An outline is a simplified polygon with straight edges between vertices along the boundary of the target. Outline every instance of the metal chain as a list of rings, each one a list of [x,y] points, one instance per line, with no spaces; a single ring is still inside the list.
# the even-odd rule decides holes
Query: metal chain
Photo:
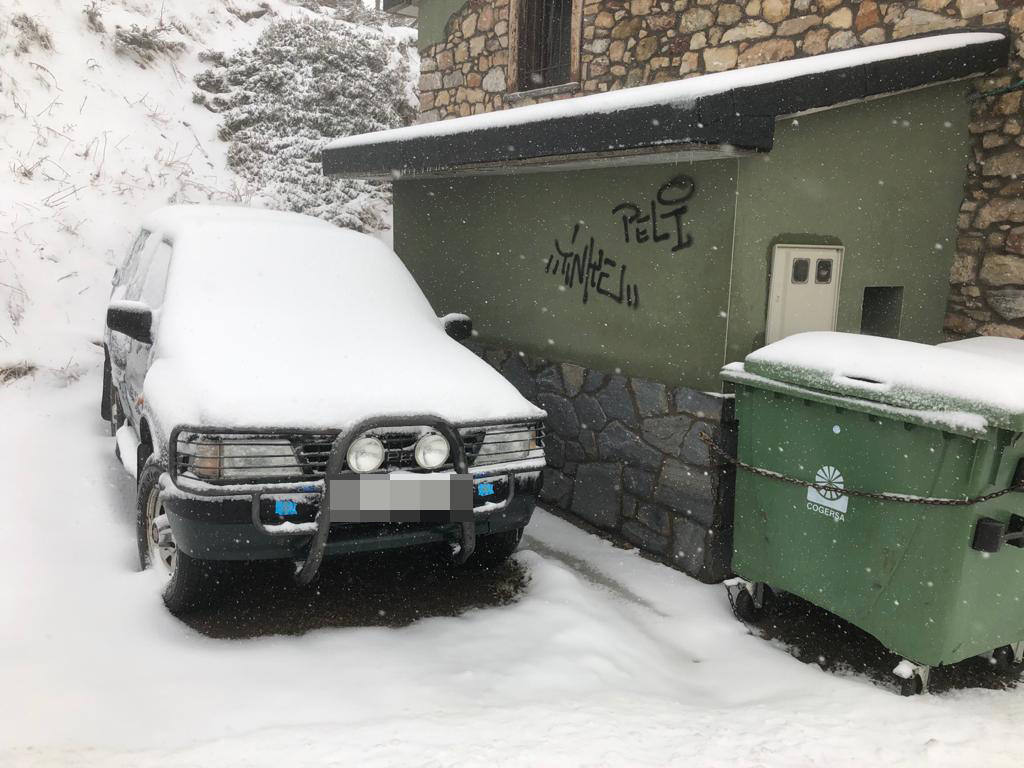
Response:
[[[755,475],[808,488],[813,488],[821,493],[829,492],[853,497],[900,503],[931,506],[946,506],[957,507],[968,506],[996,499],[1015,491],[1024,491],[1023,486],[1014,486],[977,497],[961,499],[921,497],[903,494],[864,491],[837,486],[833,483],[815,483],[748,464],[730,455],[717,445],[708,433],[703,431],[698,435],[708,448],[710,456],[716,456],[728,463]]]

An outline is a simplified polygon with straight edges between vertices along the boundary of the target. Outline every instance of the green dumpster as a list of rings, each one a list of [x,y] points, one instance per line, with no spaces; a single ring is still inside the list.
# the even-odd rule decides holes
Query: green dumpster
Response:
[[[862,628],[906,660],[895,670],[905,694],[926,688],[928,668],[987,653],[1004,665],[1021,660],[1024,616],[1024,493],[1007,490],[1024,482],[1024,341],[972,340],[934,347],[896,340],[835,333],[810,333],[789,337],[724,368],[721,376],[735,387],[738,436],[733,567],[740,585],[734,603],[741,618],[754,618],[772,589],[794,594]]]

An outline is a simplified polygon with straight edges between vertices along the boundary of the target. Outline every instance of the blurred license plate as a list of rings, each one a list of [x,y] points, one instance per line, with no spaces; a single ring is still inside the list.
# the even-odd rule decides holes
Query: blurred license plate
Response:
[[[396,473],[356,475],[330,479],[328,489],[328,504],[332,522],[467,522],[473,519],[473,477],[467,474],[429,474]]]

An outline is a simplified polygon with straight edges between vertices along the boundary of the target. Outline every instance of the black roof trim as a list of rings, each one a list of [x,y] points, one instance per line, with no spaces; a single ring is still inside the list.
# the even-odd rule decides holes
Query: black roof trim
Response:
[[[366,178],[405,175],[447,175],[484,166],[537,164],[541,158],[590,158],[648,149],[652,153],[674,148],[726,146],[749,151],[768,151],[772,148],[775,118],[994,71],[1007,65],[1011,41],[1005,30],[996,30],[1004,36],[957,47],[854,65],[706,95],[685,106],[670,102],[630,107],[612,112],[592,112],[438,135],[421,135],[325,149],[322,158],[324,174]]]

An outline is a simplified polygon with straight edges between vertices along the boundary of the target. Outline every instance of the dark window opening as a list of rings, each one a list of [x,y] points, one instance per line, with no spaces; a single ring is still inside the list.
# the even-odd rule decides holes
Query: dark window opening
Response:
[[[810,260],[806,258],[797,258],[792,263],[792,270],[791,279],[793,283],[803,284],[807,282],[810,268]]]
[[[861,334],[897,338],[900,332],[903,296],[903,286],[898,286],[865,287],[862,308]]]
[[[832,259],[818,259],[816,265],[815,282],[818,284],[831,284],[833,263]]]
[[[571,70],[572,0],[522,0],[518,46],[518,90],[527,90],[562,84],[570,80]]]

